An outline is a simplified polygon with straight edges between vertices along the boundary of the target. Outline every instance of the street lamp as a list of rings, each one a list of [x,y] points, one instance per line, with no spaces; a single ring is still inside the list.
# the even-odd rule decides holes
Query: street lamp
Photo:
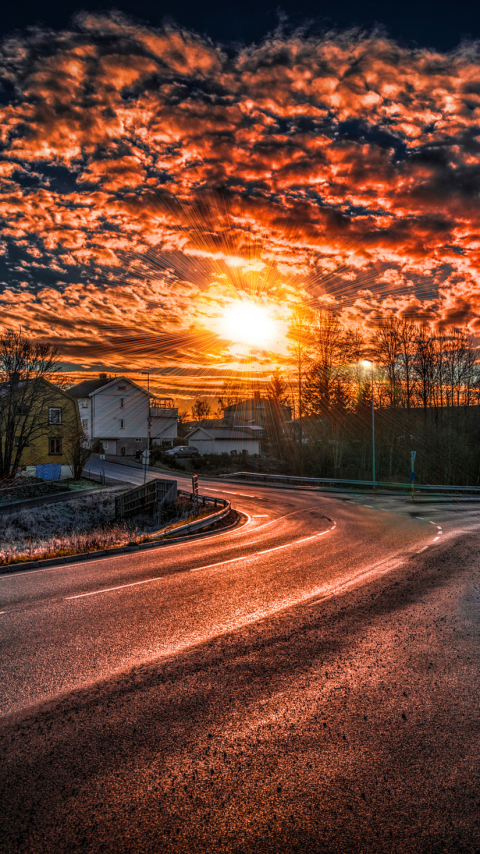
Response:
[[[374,363],[369,360],[364,360],[362,363],[366,369],[371,368],[371,382],[372,404],[372,477],[373,485],[375,488],[376,482],[375,457],[375,421],[374,398]]]

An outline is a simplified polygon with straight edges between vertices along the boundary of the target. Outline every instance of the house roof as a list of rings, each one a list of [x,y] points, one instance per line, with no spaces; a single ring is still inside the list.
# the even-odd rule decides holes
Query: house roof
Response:
[[[138,389],[140,391],[152,397],[155,396],[130,379],[123,376],[117,376],[115,377],[101,378],[89,380],[85,380],[69,388],[67,393],[76,398],[84,398],[96,393],[105,386],[121,382],[126,382]]]
[[[291,410],[291,407],[272,398],[257,398],[253,397],[238,401],[225,407],[225,412],[235,412],[245,410],[257,410],[278,409]]]
[[[40,382],[52,389],[55,393],[63,396],[70,400],[72,400],[74,396],[70,394],[70,391],[63,389],[43,376],[39,378],[33,378],[27,381],[21,380],[18,384],[19,388],[35,382]],[[11,393],[11,387],[9,383],[0,383],[0,397],[4,397]]]
[[[82,398],[87,397],[92,393],[110,382],[110,379],[96,379],[94,380],[85,380],[73,386],[68,389],[70,395],[76,398]]]
[[[185,427],[190,425],[191,431],[200,427],[202,427],[209,431],[212,429],[245,429],[263,433],[263,428],[252,421],[247,421],[240,418],[235,418],[234,422],[227,418],[223,418],[219,419],[203,419],[190,422],[186,422]]]
[[[222,440],[239,439],[247,441],[255,440],[259,440],[258,430],[253,431],[250,427],[234,427],[230,424],[219,421],[213,421],[214,427],[205,422],[196,426],[186,435],[186,440],[191,438],[198,433],[203,433],[209,438],[216,440]]]

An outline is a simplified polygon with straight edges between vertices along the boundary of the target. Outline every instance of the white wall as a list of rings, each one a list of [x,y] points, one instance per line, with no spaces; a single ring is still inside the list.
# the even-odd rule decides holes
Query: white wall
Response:
[[[92,420],[91,416],[92,404],[91,400],[87,397],[88,398],[78,399],[78,403],[81,426],[88,440],[92,438]],[[84,402],[87,403],[85,407],[83,406]]]
[[[178,417],[176,416],[153,416],[151,426],[151,436],[152,440],[157,438],[161,440],[174,440],[177,436]]]
[[[127,381],[119,379],[101,389],[91,397],[93,420],[93,438],[123,437],[138,438],[146,438],[148,429],[149,399],[147,394],[134,386]],[[123,429],[120,425],[122,418],[124,423]],[[123,407],[119,404],[123,398]]]
[[[259,440],[247,438],[245,439],[219,440],[209,439],[206,437],[202,439],[192,436],[188,441],[188,445],[196,447],[201,455],[210,454],[220,454],[225,453],[230,454],[233,449],[239,454],[245,449],[249,455],[261,453],[259,449],[260,444]]]

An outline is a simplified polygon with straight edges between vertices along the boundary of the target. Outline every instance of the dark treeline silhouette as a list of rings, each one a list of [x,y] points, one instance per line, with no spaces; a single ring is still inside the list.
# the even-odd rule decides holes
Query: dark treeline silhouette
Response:
[[[368,337],[343,326],[335,312],[324,308],[316,312],[305,310],[294,315],[290,331],[291,364],[295,375],[294,392],[291,397],[296,417],[289,436],[282,424],[270,431],[266,444],[269,454],[277,459],[280,470],[303,475],[365,479],[372,479],[372,395],[375,426],[375,479],[406,482],[410,475],[410,452],[417,451],[415,467],[417,482],[437,484],[478,484],[480,480],[480,355],[463,331],[455,329],[444,333],[434,333],[427,324],[391,317],[379,324]]]
[[[455,329],[443,334],[433,333],[428,325],[394,317],[386,319],[367,337],[354,330],[345,328],[333,311],[323,308],[316,312],[306,310],[300,317],[295,315],[289,330],[291,362],[296,378],[296,415],[322,415],[329,412],[332,407],[340,405],[353,411],[373,392],[376,407],[409,410],[420,407],[425,410],[468,406],[480,403],[480,367],[479,354],[464,331]],[[370,359],[371,365],[364,365],[363,359]]]

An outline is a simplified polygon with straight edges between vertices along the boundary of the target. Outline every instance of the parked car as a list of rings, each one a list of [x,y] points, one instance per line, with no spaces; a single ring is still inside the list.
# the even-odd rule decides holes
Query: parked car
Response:
[[[199,455],[198,449],[192,446],[177,446],[165,451],[165,457],[191,457]]]

